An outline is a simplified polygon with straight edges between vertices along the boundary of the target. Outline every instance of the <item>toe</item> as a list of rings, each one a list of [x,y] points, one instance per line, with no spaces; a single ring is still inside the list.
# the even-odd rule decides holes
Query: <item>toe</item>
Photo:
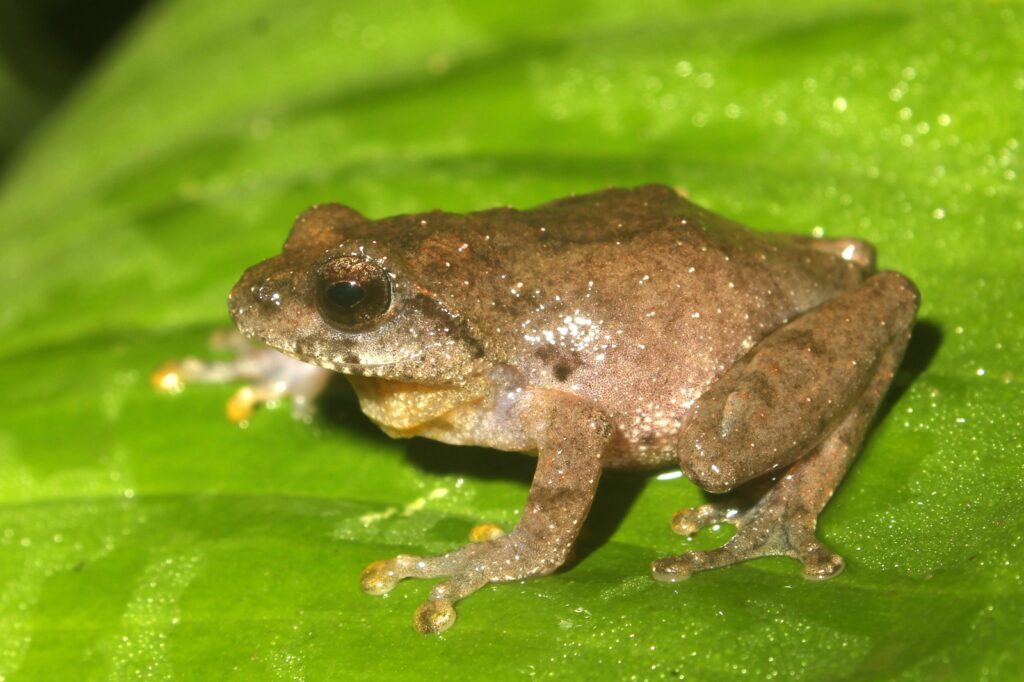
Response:
[[[698,509],[688,509],[678,510],[673,516],[671,523],[672,530],[676,533],[685,536],[691,536],[697,533],[704,525],[698,522]]]
[[[651,568],[654,579],[659,581],[673,583],[688,579],[693,572],[692,565],[685,559],[685,555],[680,557],[668,557],[656,560],[652,564]]]
[[[717,504],[706,504],[697,507],[681,509],[674,514],[671,523],[672,530],[680,535],[691,536],[697,533],[704,527],[718,523],[737,523],[740,513],[738,509],[728,506]]]
[[[812,580],[825,580],[839,575],[845,569],[845,562],[841,556],[832,552],[822,546],[813,555],[803,558],[803,574],[805,578]]]
[[[156,370],[150,377],[150,381],[153,388],[159,392],[174,394],[179,393],[184,390],[185,384],[182,369],[179,362],[171,361],[166,363]]]
[[[419,632],[425,634],[437,634],[443,632],[451,627],[457,618],[457,614],[451,601],[445,599],[433,600],[425,601],[416,611],[413,620],[414,627]]]
[[[361,575],[360,586],[365,593],[373,595],[383,595],[392,590],[401,578],[395,570],[393,561],[380,560],[372,563],[365,568]]]
[[[225,411],[227,417],[232,423],[241,424],[248,422],[257,403],[256,395],[254,389],[250,386],[243,386],[235,392],[226,404]]]
[[[491,523],[482,523],[475,526],[471,529],[469,537],[471,542],[476,543],[497,539],[505,535],[504,530],[498,525]]]

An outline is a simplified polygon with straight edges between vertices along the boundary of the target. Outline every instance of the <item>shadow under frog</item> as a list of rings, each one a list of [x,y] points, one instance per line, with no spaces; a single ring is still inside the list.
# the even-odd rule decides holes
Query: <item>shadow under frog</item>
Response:
[[[755,479],[768,487],[759,500],[743,513],[722,501],[676,511],[671,528],[687,537],[708,524],[728,522],[738,530],[721,548],[656,559],[651,568],[655,579],[676,582],[695,572],[772,554],[801,560],[805,577],[824,580],[841,572],[844,561],[816,538],[817,520],[858,450],[904,355],[920,299],[914,284],[897,272],[876,272],[872,245],[856,239],[819,239],[755,232],[689,202],[667,187],[653,185],[567,197],[524,211],[503,207],[465,215],[438,211],[371,220],[340,204],[316,205],[299,216],[280,254],[249,269],[232,291],[228,303],[240,333],[267,346],[247,352],[239,336],[237,363],[205,363],[192,359],[158,373],[157,383],[244,378],[254,382],[236,400],[236,414],[247,416],[253,405],[288,394],[301,412],[335,372],[349,379],[363,412],[387,434],[534,454],[538,459],[519,524],[507,534],[489,533],[442,556],[399,556],[367,566],[360,581],[365,592],[383,595],[406,578],[442,578],[414,615],[420,632],[442,632],[456,621],[455,603],[484,586],[550,574],[568,561],[593,502],[605,469],[652,470],[676,463],[693,482],[710,493],[724,493]]]

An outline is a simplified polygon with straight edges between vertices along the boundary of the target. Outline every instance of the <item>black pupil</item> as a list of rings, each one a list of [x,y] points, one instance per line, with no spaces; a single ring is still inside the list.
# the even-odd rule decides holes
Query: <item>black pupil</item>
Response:
[[[362,301],[365,296],[365,292],[361,286],[355,282],[349,281],[344,282],[338,282],[331,285],[326,292],[328,300],[335,305],[345,308],[353,308]]]

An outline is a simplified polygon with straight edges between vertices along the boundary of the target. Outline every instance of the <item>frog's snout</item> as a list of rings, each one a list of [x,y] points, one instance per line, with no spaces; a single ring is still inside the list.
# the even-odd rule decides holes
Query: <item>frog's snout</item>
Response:
[[[282,299],[281,288],[271,281],[267,281],[259,284],[253,285],[250,290],[253,300],[262,307],[272,312],[280,307]]]
[[[228,298],[229,310],[236,324],[242,332],[251,335],[253,331],[252,327],[268,317],[277,315],[295,295],[294,286],[294,272],[288,269],[282,269],[276,259],[271,259],[248,269],[232,289]]]

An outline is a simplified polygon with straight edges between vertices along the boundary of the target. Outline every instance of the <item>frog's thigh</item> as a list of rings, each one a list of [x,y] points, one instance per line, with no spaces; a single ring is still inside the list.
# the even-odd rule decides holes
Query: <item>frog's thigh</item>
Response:
[[[917,299],[913,285],[898,275],[882,273],[879,281],[865,283],[868,292],[873,291],[893,314],[883,320],[873,316],[867,321],[892,329],[891,338],[872,363],[869,379],[839,423],[808,455],[790,466],[786,472],[754,507],[742,514],[714,504],[678,512],[673,520],[673,528],[688,536],[707,523],[725,521],[736,526],[737,532],[723,547],[709,551],[693,551],[655,561],[652,567],[655,579],[673,582],[684,579],[695,572],[728,565],[762,556],[783,555],[801,560],[806,578],[823,579],[839,574],[844,562],[818,540],[815,534],[817,519],[859,449],[871,420],[888,388],[905,351]]]
[[[862,285],[806,313],[766,337],[722,377],[694,404],[694,416],[679,439],[680,466],[690,479],[709,492],[724,492],[748,480],[786,467],[809,452],[838,427],[855,406],[876,373],[886,351],[902,338],[904,344],[918,305],[918,292],[911,282],[896,272],[882,272],[867,279]]]

